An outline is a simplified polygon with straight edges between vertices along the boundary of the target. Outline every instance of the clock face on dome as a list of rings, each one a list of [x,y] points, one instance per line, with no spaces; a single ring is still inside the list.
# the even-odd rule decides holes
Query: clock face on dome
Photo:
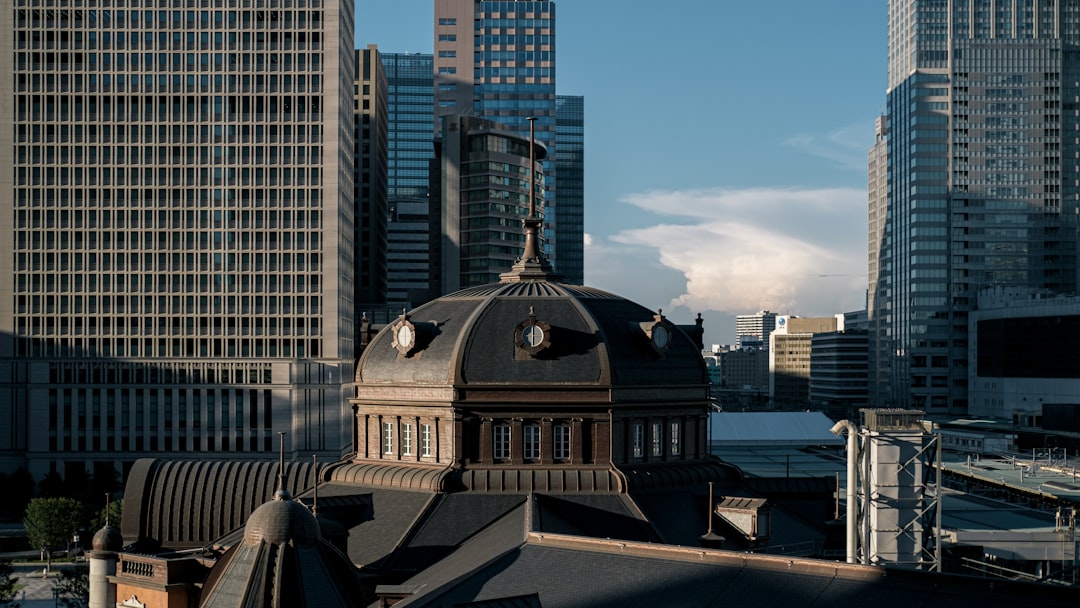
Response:
[[[413,329],[407,325],[403,325],[397,329],[396,339],[399,345],[407,348],[412,346],[414,338]]]
[[[545,334],[543,328],[538,325],[529,325],[522,330],[522,341],[526,346],[535,348],[540,346],[544,342]]]
[[[668,347],[670,339],[670,334],[665,326],[658,324],[652,329],[652,342],[655,348],[662,351]]]

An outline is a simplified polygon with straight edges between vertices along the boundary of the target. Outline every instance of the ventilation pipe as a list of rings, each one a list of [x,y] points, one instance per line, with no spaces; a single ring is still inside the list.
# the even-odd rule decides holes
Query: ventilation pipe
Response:
[[[846,489],[847,501],[846,530],[846,563],[856,563],[857,541],[857,479],[858,437],[859,431],[858,426],[847,420],[841,420],[830,429],[831,433],[839,437],[846,431],[848,435],[847,460],[847,474]]]

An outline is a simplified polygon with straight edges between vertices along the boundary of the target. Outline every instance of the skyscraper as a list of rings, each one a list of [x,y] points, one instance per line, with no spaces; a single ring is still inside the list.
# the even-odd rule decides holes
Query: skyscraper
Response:
[[[878,405],[921,408],[934,413],[961,413],[966,409],[968,388],[967,320],[980,289],[994,286],[1035,287],[1070,293],[1077,289],[1077,219],[1080,169],[1077,141],[1080,86],[1080,0],[961,1],[889,0],[889,19],[887,112],[870,155],[870,303],[873,401]]]
[[[431,227],[429,192],[429,169],[434,156],[434,57],[428,54],[383,53],[382,60],[387,79],[389,127],[387,185],[388,201],[387,302],[415,307],[437,296],[432,290],[431,263],[429,243]]]
[[[740,349],[750,347],[768,350],[769,346],[769,336],[776,327],[777,313],[764,310],[753,314],[736,316],[736,348]]]
[[[370,305],[382,305],[386,303],[387,283],[387,239],[388,113],[388,83],[379,51],[375,44],[356,51],[357,79],[355,86],[355,100],[356,122],[354,135],[355,205],[355,273],[356,294],[354,301],[357,312],[366,311]]]
[[[353,361],[353,3],[316,0],[250,1],[88,0],[84,2],[1,0],[0,66],[5,74],[0,95],[0,285],[0,469],[27,466],[36,478],[48,471],[82,467],[104,473],[123,462],[147,455],[184,453],[215,458],[234,453],[274,455],[280,431],[291,454],[340,456],[348,434],[342,383],[351,378]]]
[[[559,225],[558,168],[574,158],[560,162],[557,131],[555,1],[435,0],[435,44],[436,110],[439,116],[455,114],[474,115],[506,125],[523,137],[529,133],[529,117],[535,118],[535,139],[547,148],[548,156],[544,163],[545,189],[543,204],[545,251],[558,272],[572,278],[583,274],[576,255],[584,235],[576,220],[584,209],[568,209],[569,227]],[[582,207],[583,197],[572,192],[568,205]],[[577,241],[568,246],[568,260],[562,258],[562,240]],[[566,108],[570,113],[575,109],[572,104]]]
[[[565,284],[583,284],[584,254],[584,96],[556,95],[556,172],[559,176],[558,204],[555,210],[556,241],[558,245],[559,270],[563,273]]]

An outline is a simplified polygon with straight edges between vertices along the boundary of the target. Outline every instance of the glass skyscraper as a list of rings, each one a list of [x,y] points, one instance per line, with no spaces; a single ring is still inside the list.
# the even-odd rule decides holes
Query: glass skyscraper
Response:
[[[584,98],[579,96],[556,95],[556,144],[557,156],[555,161],[556,171],[559,176],[558,193],[559,203],[555,209],[555,225],[558,248],[559,270],[567,284],[583,284],[584,254]]]
[[[0,344],[0,470],[26,466],[34,477],[79,467],[104,472],[141,456],[275,457],[279,431],[290,454],[340,456],[348,441],[345,400],[353,364],[353,3],[316,0],[1,0],[0,67],[6,76],[0,90]]]
[[[439,295],[432,292],[431,260],[429,243],[432,231],[429,202],[429,170],[434,158],[434,58],[432,54],[383,53],[382,60],[387,80],[388,106],[388,203],[387,302],[412,307],[419,305]]]
[[[916,407],[932,413],[963,413],[967,406],[969,370],[978,362],[968,360],[968,318],[980,289],[997,286],[1042,288],[1067,293],[1077,290],[1077,217],[1080,188],[1080,117],[1080,0],[963,0],[889,0],[887,113],[877,126],[877,141],[870,153],[869,208],[870,247],[871,399],[877,406]]]

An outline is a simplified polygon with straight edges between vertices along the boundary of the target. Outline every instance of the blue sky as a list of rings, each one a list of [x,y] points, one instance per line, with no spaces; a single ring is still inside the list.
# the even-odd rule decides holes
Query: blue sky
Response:
[[[675,322],[688,323],[699,311],[706,319],[706,343],[733,342],[735,315],[767,309],[784,314],[823,316],[863,308],[866,283],[866,154],[873,141],[874,121],[884,103],[886,80],[886,2],[865,0],[773,1],[700,0],[666,3],[642,1],[563,0],[557,3],[557,85],[559,93],[586,96],[586,283],[662,310]],[[357,45],[377,44],[383,52],[432,52],[432,0],[356,0]]]

